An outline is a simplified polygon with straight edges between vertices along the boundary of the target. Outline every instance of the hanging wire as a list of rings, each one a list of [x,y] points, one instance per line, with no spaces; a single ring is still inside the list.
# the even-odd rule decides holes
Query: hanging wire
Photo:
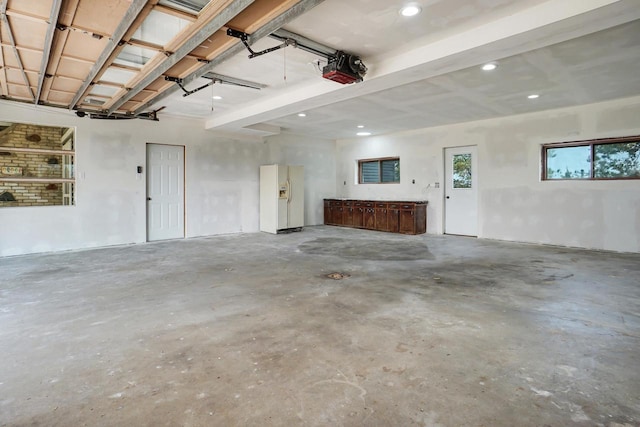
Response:
[[[283,51],[283,79],[286,86],[287,80],[287,76],[286,69],[287,65],[286,58],[286,54],[287,46],[285,45],[286,46],[282,49]]]

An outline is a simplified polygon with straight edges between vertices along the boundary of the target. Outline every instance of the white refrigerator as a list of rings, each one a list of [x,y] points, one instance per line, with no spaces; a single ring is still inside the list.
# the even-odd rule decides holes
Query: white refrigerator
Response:
[[[276,234],[284,232],[301,230],[304,225],[304,166],[268,165],[260,166],[260,231]]]

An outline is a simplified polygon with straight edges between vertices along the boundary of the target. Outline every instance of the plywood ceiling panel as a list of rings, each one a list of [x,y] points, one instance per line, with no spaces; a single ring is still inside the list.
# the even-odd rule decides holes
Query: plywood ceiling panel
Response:
[[[142,90],[142,91],[132,98],[131,100],[137,103],[145,101],[150,97],[155,95],[156,93],[157,92],[146,90]]]
[[[76,61],[71,60],[63,57],[60,61],[56,75],[60,76],[64,76],[71,77],[78,79],[83,80],[89,72],[91,68],[91,63],[83,63]]]
[[[250,34],[255,31],[266,22],[271,20],[296,4],[300,0],[257,0],[237,16],[229,22],[228,26],[230,27]]]
[[[71,101],[73,99],[74,93],[67,93],[55,91],[52,90],[48,98],[49,102],[61,105],[68,105]]]
[[[41,61],[41,53],[34,52],[29,50],[19,50],[20,58],[26,69],[31,70],[37,72],[39,68]],[[6,66],[14,68],[20,68],[19,63],[15,55],[13,50],[9,48],[4,50],[4,58]]]
[[[46,20],[49,18],[53,1],[54,0],[9,0],[7,6],[7,11],[14,11],[18,13],[24,13],[28,15],[37,16],[42,18]]]
[[[196,68],[198,68],[202,65],[198,61],[192,58],[185,58],[166,71],[165,75],[176,77],[182,77],[189,72]]]
[[[14,39],[17,46],[22,46],[27,48],[42,49],[48,26],[46,23],[40,23],[29,20],[10,16],[8,20],[13,33]]]
[[[9,82],[8,86],[9,90],[9,96],[21,100],[32,100],[32,94],[30,90],[26,86],[20,85],[10,84]]]
[[[14,84],[24,84],[24,80],[22,72],[18,69],[6,69],[6,77],[8,82]],[[34,87],[37,86],[38,78],[38,74],[33,72],[27,72],[26,74],[30,85]]]
[[[67,56],[86,59],[91,61],[95,61],[107,44],[108,40],[107,38],[97,39],[90,35],[75,31],[71,31],[68,36],[67,42],[63,51],[63,56]]]
[[[226,34],[226,30],[219,30],[209,37],[208,37],[206,41],[201,44],[192,51],[193,56],[209,59],[213,58],[234,45],[239,42],[237,39],[230,37]]]
[[[72,24],[80,27],[90,29],[99,34],[112,34],[124,16],[131,4],[131,0],[111,0],[107,1],[85,0],[81,0],[78,6],[75,17]]]
[[[79,88],[82,82],[78,80],[67,79],[58,77],[54,79],[53,84],[52,82],[51,90],[55,90],[67,92],[71,92],[75,93]]]

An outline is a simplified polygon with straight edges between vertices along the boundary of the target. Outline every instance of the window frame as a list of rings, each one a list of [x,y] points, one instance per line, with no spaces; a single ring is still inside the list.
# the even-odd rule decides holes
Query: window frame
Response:
[[[77,205],[76,194],[76,179],[75,175],[76,157],[76,128],[72,126],[64,126],[42,125],[38,123],[28,122],[10,122],[25,125],[29,125],[47,127],[68,128],[61,138],[61,145],[62,147],[71,140],[72,149],[67,150],[63,149],[53,149],[31,148],[7,146],[0,146],[0,152],[44,155],[48,154],[62,157],[62,177],[30,177],[6,175],[0,174],[0,182],[9,183],[17,183],[62,184],[62,203],[53,205],[9,206],[4,206],[0,205],[0,208],[34,208],[47,207],[51,208],[66,207],[74,207]],[[73,177],[64,177],[65,173],[64,167],[65,159],[65,155],[69,159],[72,170]],[[65,197],[65,191],[69,191],[69,195]]]
[[[541,149],[541,181],[604,181],[627,180],[639,180],[640,177],[595,177],[595,161],[596,151],[594,147],[600,145],[634,142],[640,144],[640,136],[629,136],[625,137],[619,137],[595,139],[577,141],[561,142],[542,144]],[[589,147],[590,153],[590,165],[589,176],[584,178],[547,178],[547,149],[579,147]]]
[[[398,164],[400,164],[400,156],[395,156],[393,157],[386,157],[367,159],[362,159],[358,160],[358,184],[400,184],[400,176],[398,177],[398,181],[382,181],[382,161],[398,161]],[[363,182],[363,176],[362,163],[370,163],[372,162],[377,162],[379,171],[379,181],[375,182]]]

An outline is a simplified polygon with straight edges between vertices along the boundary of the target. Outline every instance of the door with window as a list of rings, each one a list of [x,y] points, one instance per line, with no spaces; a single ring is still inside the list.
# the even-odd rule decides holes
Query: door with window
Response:
[[[147,240],[149,241],[184,238],[184,146],[153,144],[147,144]]]
[[[446,234],[477,236],[478,224],[478,196],[477,173],[477,146],[471,146],[465,147],[445,148],[445,225],[444,230]]]

